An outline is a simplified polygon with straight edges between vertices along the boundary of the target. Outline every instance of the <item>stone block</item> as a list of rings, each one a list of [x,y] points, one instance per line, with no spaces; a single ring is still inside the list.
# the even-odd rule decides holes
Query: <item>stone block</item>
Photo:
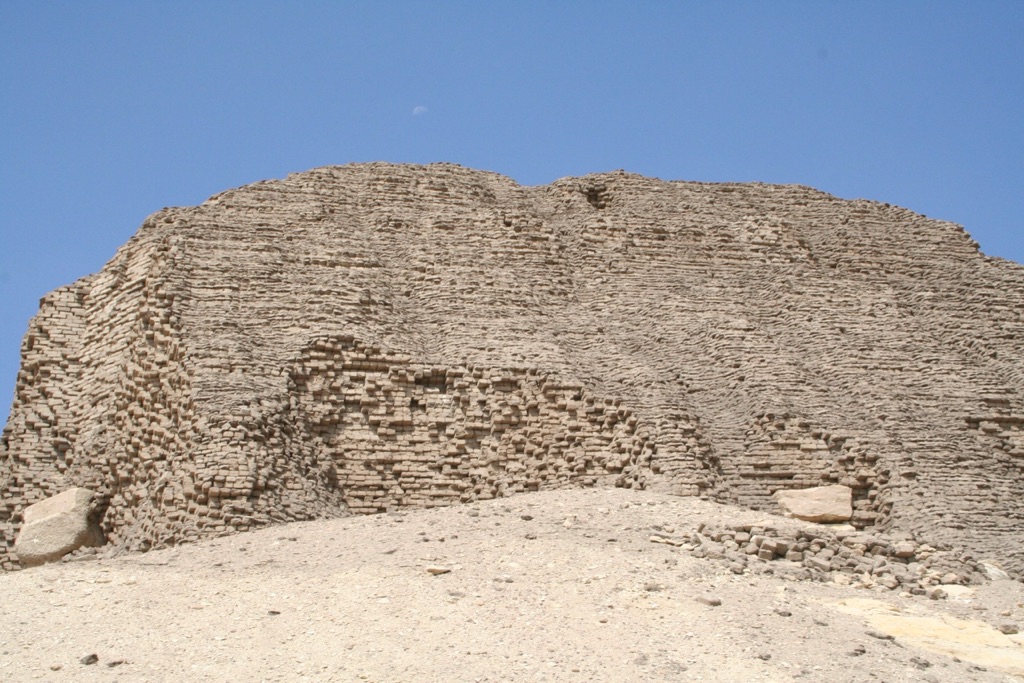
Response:
[[[81,547],[102,545],[103,539],[101,531],[93,518],[95,495],[92,491],[82,488],[73,488],[25,508],[23,513],[24,523],[14,544],[14,550],[24,566],[33,566],[56,560]]]
[[[831,570],[831,563],[827,560],[815,557],[804,558],[803,564],[808,568],[824,572],[827,572]]]
[[[782,513],[787,516],[811,522],[826,523],[846,522],[852,517],[852,492],[850,488],[842,485],[833,485],[796,490],[781,490],[775,492],[774,497]]]

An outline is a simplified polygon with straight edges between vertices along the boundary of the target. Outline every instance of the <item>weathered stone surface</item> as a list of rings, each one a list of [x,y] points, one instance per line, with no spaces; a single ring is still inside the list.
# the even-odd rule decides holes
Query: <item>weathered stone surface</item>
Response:
[[[991,561],[981,561],[979,564],[982,570],[985,574],[987,578],[994,581],[999,580],[1008,580],[1010,577],[1005,570],[996,563]]]
[[[822,487],[778,491],[773,495],[782,513],[788,516],[807,521],[825,523],[846,522],[852,518],[852,492],[849,487],[840,485]]]
[[[31,566],[59,559],[68,553],[85,546],[97,546],[102,544],[102,534],[92,517],[95,494],[91,491],[81,488],[73,488],[24,509],[22,526],[14,545],[14,551],[24,565]]]
[[[25,336],[14,404],[0,441],[0,566],[13,567],[10,553],[25,507],[73,486],[89,487],[104,498],[102,530],[117,547],[140,550],[285,521],[457,503],[552,487],[613,486],[652,488],[774,511],[773,491],[842,483],[853,490],[853,527],[900,531],[917,542],[998,559],[1013,577],[1024,571],[1024,547],[1019,543],[1024,459],[1024,266],[983,256],[960,227],[880,203],[844,200],[801,186],[667,182],[619,172],[559,180],[545,187],[523,187],[502,176],[448,165],[403,166],[370,164],[323,168],[222,193],[198,206],[166,209],[151,216],[100,272],[46,295]]]

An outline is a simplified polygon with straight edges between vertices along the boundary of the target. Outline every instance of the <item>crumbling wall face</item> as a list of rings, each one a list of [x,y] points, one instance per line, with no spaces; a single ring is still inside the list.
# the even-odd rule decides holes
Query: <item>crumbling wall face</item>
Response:
[[[0,547],[0,566],[7,570],[17,565],[11,553],[25,507],[59,493],[67,487],[67,471],[75,463],[72,453],[77,432],[74,423],[73,407],[78,377],[81,371],[79,346],[85,325],[81,294],[82,283],[51,292],[40,301],[40,311],[32,320],[22,345],[22,361],[17,380],[14,406],[0,441],[0,528],[3,543]]]
[[[989,408],[987,412],[968,416],[965,420],[968,427],[976,432],[979,440],[989,449],[1002,452],[1009,456],[1018,459],[1019,467],[1024,468],[1024,413],[1012,411],[1009,399],[990,397],[985,402]]]
[[[187,492],[192,488],[195,471],[192,453],[199,438],[191,387],[191,369],[180,332],[179,309],[186,295],[174,276],[174,252],[166,243],[154,249],[147,274],[126,286],[136,292],[125,356],[107,405],[108,417],[93,422],[109,425],[107,432],[91,435],[88,449],[100,463],[83,472],[80,483],[103,494],[108,505],[101,524],[111,543],[133,549],[146,549],[178,541],[187,516]]]
[[[986,477],[972,476],[967,482],[970,486],[960,484],[966,477],[961,473],[962,463],[954,463],[949,478],[963,493],[959,507],[957,523],[984,537],[992,535],[1005,539],[1001,563],[1022,576],[1019,567],[1024,567],[1024,543],[1018,542],[1024,525],[1024,509],[1019,505],[1024,481],[1024,401],[1004,396],[989,396],[983,400],[979,410],[965,418],[965,427],[983,447],[979,450],[988,456],[982,463]],[[976,560],[995,559],[995,553],[987,555],[976,555]],[[998,510],[998,515],[991,514],[991,510]]]
[[[18,562],[11,550],[22,522],[21,511],[29,505],[78,485],[98,493],[102,529],[109,543],[129,548],[146,548],[179,537],[184,516],[182,490],[189,478],[191,445],[196,439],[190,380],[191,371],[180,330],[179,307],[187,295],[186,275],[180,271],[180,253],[171,239],[158,237],[152,240],[131,240],[102,272],[46,296],[26,335],[12,418],[5,429],[0,457],[3,497],[0,519],[4,542],[0,559],[8,569]],[[146,221],[153,229],[159,216]]]
[[[718,496],[754,509],[775,510],[772,494],[779,490],[800,489],[838,484],[850,487],[853,495],[853,515],[851,522],[857,529],[886,522],[891,508],[888,486],[890,474],[877,450],[845,431],[828,431],[805,418],[787,413],[765,413],[752,420],[745,433],[745,447],[742,456],[723,458],[723,487]]]
[[[329,463],[330,477],[353,513],[377,512],[401,506],[426,507],[504,496],[516,492],[571,486],[612,485],[643,488],[648,480],[655,443],[641,435],[637,417],[618,400],[597,398],[582,386],[535,370],[429,366],[412,363],[408,356],[392,353],[344,337],[316,341],[291,369],[289,393],[295,398],[302,428],[310,432],[321,462]]]

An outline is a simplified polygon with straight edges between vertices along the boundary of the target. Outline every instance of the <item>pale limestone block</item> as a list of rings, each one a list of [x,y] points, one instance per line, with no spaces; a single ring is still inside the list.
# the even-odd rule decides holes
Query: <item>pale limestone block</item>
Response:
[[[102,533],[90,516],[95,495],[92,491],[82,488],[73,488],[26,508],[23,514],[24,522],[14,545],[14,550],[24,566],[32,566],[55,560],[81,547],[102,545]]]
[[[827,523],[848,521],[852,516],[852,492],[850,487],[839,485],[803,489],[776,491],[773,495],[783,513],[787,516],[812,522]]]

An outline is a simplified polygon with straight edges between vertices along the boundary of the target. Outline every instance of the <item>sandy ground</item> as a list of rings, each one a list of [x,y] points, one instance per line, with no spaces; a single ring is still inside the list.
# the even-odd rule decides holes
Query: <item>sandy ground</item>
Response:
[[[1006,635],[991,627],[1011,621],[1024,626],[1024,586],[1007,580],[955,591],[945,601],[826,583],[793,581],[766,574],[733,574],[724,563],[692,557],[675,547],[649,542],[653,530],[693,530],[700,524],[768,516],[690,499],[621,490],[541,492],[464,506],[288,525],[142,555],[55,564],[0,576],[0,681],[745,681],[1024,681],[1024,635]]]

